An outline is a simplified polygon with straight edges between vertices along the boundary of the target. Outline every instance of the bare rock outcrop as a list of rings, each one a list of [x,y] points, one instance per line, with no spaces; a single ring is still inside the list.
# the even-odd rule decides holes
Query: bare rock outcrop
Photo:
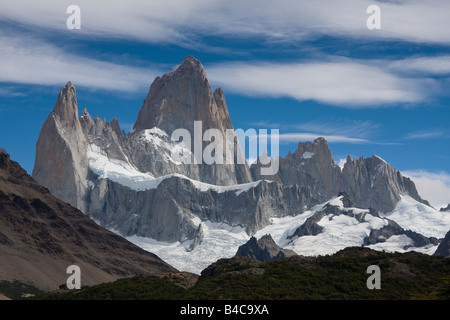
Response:
[[[245,257],[255,259],[264,262],[276,260],[292,256],[297,255],[294,251],[285,249],[283,249],[276,244],[271,235],[265,235],[257,240],[255,237],[251,237],[249,241],[238,248],[237,252],[235,256],[238,257]]]
[[[442,240],[439,245],[434,254],[434,255],[439,256],[450,257],[450,231],[449,231]]]
[[[372,157],[355,159],[348,156],[345,164],[342,170],[334,161],[329,147],[325,139],[319,138],[313,142],[299,143],[297,150],[293,153],[289,152],[285,158],[279,157],[279,172],[273,176],[263,176],[265,178],[277,181],[284,184],[293,185],[308,186],[319,201],[325,201],[342,193],[346,193],[348,198],[356,207],[365,208],[371,208],[383,212],[389,212],[393,210],[400,199],[400,195],[409,195],[418,201],[430,205],[420,197],[414,183],[378,156],[374,155]],[[259,161],[251,166],[252,175],[256,178],[263,178],[259,173],[262,166]]]

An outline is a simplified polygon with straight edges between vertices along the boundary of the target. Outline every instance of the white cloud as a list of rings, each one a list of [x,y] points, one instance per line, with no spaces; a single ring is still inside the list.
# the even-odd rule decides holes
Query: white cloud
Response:
[[[299,100],[315,100],[320,102],[354,108],[377,106],[385,104],[408,103],[420,101],[426,97],[427,80],[402,78],[387,72],[376,66],[371,66],[358,61],[327,56],[327,62],[308,62],[285,64],[270,63],[236,62],[209,65],[206,70],[212,83],[223,86],[226,90],[248,95],[255,95],[277,97],[289,97]],[[140,68],[132,66],[98,60],[81,56],[40,40],[18,34],[14,36],[0,32],[0,82],[47,85],[61,85],[70,80],[77,85],[93,88],[110,90],[131,91],[147,87],[160,72],[148,67]]]
[[[424,170],[412,170],[408,171],[402,171],[403,175],[412,179],[416,185],[416,186],[421,197],[429,201],[431,205],[438,209],[445,207],[450,203],[450,174],[446,172],[432,172]]]
[[[300,101],[309,100],[315,100],[323,103],[339,105],[344,107],[357,108],[375,106],[386,104],[411,103],[423,100],[427,95],[426,90],[430,85],[430,80],[403,78],[388,72],[377,66],[369,66],[370,62],[364,63],[347,59],[334,58],[335,62],[306,62],[285,64],[277,63],[234,62],[211,65],[206,70],[212,82],[223,87],[227,90],[247,95],[277,97],[290,97]]]
[[[407,58],[402,60],[398,60],[388,64],[388,66],[390,69],[405,73],[415,73],[435,75],[446,75],[450,74],[450,55],[441,55],[443,56],[427,57],[423,57]]]
[[[363,138],[367,139],[379,126],[379,125],[366,120],[366,121],[351,120],[343,118],[345,119],[336,119],[328,121],[323,122],[319,121],[312,121],[300,123],[293,126],[295,129],[304,131],[309,132],[314,132],[321,133],[327,135],[345,135],[350,137],[359,138]]]
[[[324,135],[313,133],[283,133],[279,135],[279,139],[280,143],[297,143],[303,141],[312,141],[320,137],[324,138],[330,143],[354,143],[358,144],[365,143],[370,143],[370,141],[363,139],[349,137],[341,135]]]
[[[431,130],[422,130],[411,133],[404,138],[407,139],[427,139],[440,138],[444,136],[445,135],[445,131],[440,129],[433,129]]]
[[[450,43],[450,20],[447,15],[450,10],[450,2],[441,0],[417,0],[388,2],[372,0],[343,0],[337,1],[323,0],[309,1],[287,0],[274,1],[266,0],[230,0],[226,1],[194,0],[187,1],[183,0],[159,1],[136,0],[129,2],[114,0],[100,0],[96,1],[78,0],[82,15],[82,33],[99,36],[131,38],[152,42],[176,43],[188,46],[198,41],[197,36],[208,35],[208,36],[259,37],[268,41],[299,41],[312,35],[327,35],[372,38],[398,39],[422,42]],[[73,2],[68,0],[48,0],[44,1],[26,0],[2,1],[0,5],[0,18],[8,19],[30,26],[62,30],[66,28],[66,8]],[[374,4],[380,5],[381,11],[381,30],[367,30],[366,21],[369,16],[366,12],[367,7]]]
[[[62,85],[70,81],[77,85],[98,89],[128,91],[133,91],[148,86],[157,74],[154,70],[147,68],[140,68],[112,63],[88,58],[67,52],[50,44],[27,37],[14,37],[7,36],[0,32],[0,75],[0,82],[9,82],[23,84],[52,85]]]
[[[186,47],[212,49],[203,43],[202,37],[222,36],[259,38],[270,43],[286,42],[299,43],[310,36],[335,35],[358,39],[362,37],[403,39],[415,41],[450,43],[450,21],[447,14],[450,10],[450,3],[437,0],[417,1],[375,2],[380,5],[382,12],[382,30],[368,30],[365,23],[367,18],[366,8],[374,2],[368,0],[316,1],[312,2],[292,0],[277,1],[259,0],[240,1],[236,0],[223,1],[193,0],[152,1],[136,0],[132,2],[100,0],[96,1],[80,0],[76,3],[81,7],[81,30],[67,30],[66,25],[67,14],[66,9],[72,2],[68,0],[48,0],[44,2],[31,0],[0,1],[0,19],[18,23],[32,30],[59,32],[60,36],[69,37],[74,34],[104,38],[113,37],[156,43],[170,43]],[[418,102],[430,95],[431,80],[402,77],[397,74],[405,66],[412,70],[438,73],[449,69],[448,57],[444,56],[436,59],[424,58],[394,62],[390,65],[350,60],[329,59],[325,62],[306,62],[285,64],[251,63],[227,63],[210,66],[207,71],[210,78],[227,89],[243,94],[293,98],[301,101],[311,100],[348,107],[356,107]],[[153,71],[85,58],[33,39],[15,39],[9,35],[0,38],[0,53],[2,72],[0,80],[19,83],[62,84],[68,80],[88,86],[107,89],[130,90],[138,84],[147,86],[157,74]]]

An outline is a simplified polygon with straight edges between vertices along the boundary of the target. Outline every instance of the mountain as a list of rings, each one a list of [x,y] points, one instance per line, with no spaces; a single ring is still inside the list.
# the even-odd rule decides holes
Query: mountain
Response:
[[[87,147],[86,138],[82,131],[81,124],[78,118],[78,111],[76,93],[75,88],[70,81],[60,92],[52,112],[51,112],[41,128],[41,132],[36,145],[36,150],[40,150],[35,159],[35,163],[32,175],[36,181],[50,189],[53,195],[67,202],[83,211],[85,210],[83,198],[87,187],[87,182],[85,178],[88,170]]]
[[[42,290],[57,290],[60,285],[65,284],[68,276],[65,269],[74,263],[80,267],[82,285],[91,285],[137,275],[152,275],[159,276],[178,271],[156,256],[134,245],[123,238],[99,226],[77,209],[51,195],[49,191],[34,180],[3,150],[0,154],[0,281],[18,282],[30,284]]]
[[[434,254],[435,255],[447,257],[450,257],[450,230],[445,236],[444,238],[439,245]]]
[[[414,183],[408,178],[403,176],[379,156],[373,155],[369,158],[352,159],[349,155],[342,170],[334,161],[330,148],[324,138],[319,138],[312,142],[299,142],[297,150],[293,153],[289,152],[285,158],[279,157],[279,170],[275,176],[260,176],[261,167],[264,167],[259,160],[251,166],[252,175],[259,180],[264,178],[278,181],[286,185],[298,185],[312,187],[313,193],[320,202],[326,201],[342,192],[346,193],[355,206],[366,209],[371,208],[383,212],[388,212],[393,210],[399,201],[401,194],[407,194],[421,203],[429,204],[420,197]]]
[[[270,235],[265,235],[258,240],[252,236],[248,242],[238,248],[235,256],[240,257],[246,257],[254,259],[265,262],[280,259],[291,256],[296,255],[294,251],[290,250],[286,250],[279,247],[275,242]]]
[[[187,56],[180,64],[161,77],[157,77],[152,84],[134,125],[133,132],[145,132],[149,129],[157,128],[169,136],[173,134],[175,130],[186,129],[190,134],[190,141],[184,141],[192,146],[189,150],[193,151],[196,144],[204,149],[207,144],[204,138],[205,130],[210,129],[216,129],[225,139],[227,129],[235,135],[227,107],[223,90],[219,88],[212,90],[204,68],[200,61],[191,56]],[[193,179],[218,185],[230,185],[252,181],[250,170],[246,164],[226,165],[199,165],[186,166],[181,172],[179,164],[172,166],[166,171],[148,166],[149,161],[148,157],[142,158],[142,151],[138,146],[136,151],[132,153],[132,160],[141,171],[150,171],[158,176],[175,172],[183,174]],[[227,140],[223,139],[220,143],[223,150],[222,154],[225,159],[226,155]],[[199,163],[204,159],[196,156],[195,160]],[[235,145],[235,149],[240,149],[240,145]],[[199,124],[196,129],[195,122]]]
[[[279,164],[278,173],[268,176],[262,175],[267,152],[249,168],[247,164],[236,162],[242,154],[228,111],[224,93],[220,88],[212,90],[203,65],[196,59],[189,55],[177,66],[153,82],[139,112],[132,132],[124,133],[115,117],[111,122],[92,117],[85,108],[78,119],[75,87],[70,82],[61,90],[54,107],[43,126],[36,147],[36,160],[32,176],[58,198],[75,206],[102,226],[116,232],[180,269],[197,273],[219,258],[234,256],[238,248],[253,236],[259,238],[268,233],[280,247],[306,255],[330,254],[349,246],[369,246],[378,250],[417,251],[433,254],[440,240],[450,228],[450,216],[432,208],[418,193],[414,183],[377,155],[367,158],[348,158],[342,169],[336,164],[326,140],[321,137],[312,142],[300,142],[296,150],[274,160]],[[209,163],[202,158],[205,154],[217,159],[231,155],[232,163]]]
[[[441,208],[440,211],[442,212],[446,211],[450,211],[450,204],[445,208]]]
[[[317,203],[308,188],[272,184],[268,181],[252,180],[248,164],[186,164],[173,159],[172,154],[183,149],[171,140],[169,135],[177,125],[194,135],[193,122],[204,118],[203,127],[218,126],[218,131],[233,130],[222,90],[218,89],[212,92],[203,67],[199,61],[189,56],[182,61],[181,65],[155,80],[140,112],[133,131],[128,134],[124,134],[115,118],[109,123],[97,117],[93,119],[85,108],[79,119],[75,87],[70,82],[61,90],[54,107],[43,126],[36,147],[36,156],[33,177],[49,189],[54,195],[78,208],[104,226],[116,230],[125,236],[135,235],[168,242],[200,239],[200,224],[197,219],[243,226],[250,234],[269,224],[269,217],[303,212],[305,208]],[[195,158],[189,150],[190,158]],[[150,114],[153,122],[149,122]]]

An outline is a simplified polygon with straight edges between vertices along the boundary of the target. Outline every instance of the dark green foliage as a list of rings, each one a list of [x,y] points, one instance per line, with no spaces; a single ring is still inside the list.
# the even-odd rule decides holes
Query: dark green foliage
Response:
[[[84,287],[80,290],[69,291],[61,293],[49,294],[37,297],[31,299],[61,300],[167,300],[175,297],[179,297],[184,293],[184,289],[176,285],[171,281],[166,278],[150,277],[137,277],[122,279],[112,282],[89,287]]]
[[[42,295],[44,292],[30,284],[22,282],[16,280],[11,282],[12,281],[6,281],[2,280],[0,283],[0,293],[1,293],[11,299],[16,300],[25,298],[31,295]]]
[[[83,289],[79,291],[41,297],[47,299],[208,299],[246,299],[274,300],[338,299],[363,300],[385,299],[394,300],[417,299],[450,299],[450,259],[435,257],[417,253],[387,253],[374,251],[366,248],[348,248],[333,255],[310,258],[297,256],[265,263],[252,263],[248,260],[230,259],[220,260],[203,275],[194,286],[188,289],[181,288],[168,278],[142,277],[121,280],[111,283]],[[378,265],[381,270],[381,290],[369,290],[366,285],[367,278],[371,275],[365,272],[370,265]]]

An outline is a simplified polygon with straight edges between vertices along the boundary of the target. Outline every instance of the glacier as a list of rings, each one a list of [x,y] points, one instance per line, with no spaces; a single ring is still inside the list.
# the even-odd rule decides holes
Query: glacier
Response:
[[[291,249],[300,255],[311,256],[328,255],[350,246],[362,246],[364,238],[368,236],[372,229],[379,229],[387,225],[386,217],[376,217],[369,214],[369,210],[354,208],[345,208],[355,213],[367,213],[364,222],[359,222],[356,218],[343,215],[328,215],[322,218],[319,223],[324,229],[320,234],[313,236],[303,236],[296,239],[290,239],[291,234],[309,218],[329,204],[344,209],[341,196],[316,206],[298,215],[271,219],[271,224],[252,235],[258,238],[269,233],[276,243],[284,249]],[[165,261],[181,271],[191,272],[197,274],[214,262],[222,258],[230,258],[234,256],[239,246],[247,242],[251,238],[241,226],[231,226],[224,223],[213,223],[209,221],[201,221],[197,216],[195,220],[197,225],[201,224],[204,233],[203,242],[190,252],[189,248],[193,240],[172,243],[162,242],[149,238],[134,236],[125,237],[126,239],[142,248],[155,254]],[[415,251],[431,255],[437,249],[437,245],[429,245],[421,247],[413,247],[414,241],[404,234],[390,236],[386,241],[366,246],[379,251],[394,252],[404,252]],[[440,220],[435,209],[429,207],[427,222],[434,225],[435,229],[444,230],[450,228],[450,219],[442,215]],[[405,195],[394,211],[386,216],[395,221],[398,212],[407,212],[408,208],[415,208],[421,204]],[[416,230],[426,231],[428,227],[419,228],[416,224]],[[413,219],[410,226],[417,222]]]

